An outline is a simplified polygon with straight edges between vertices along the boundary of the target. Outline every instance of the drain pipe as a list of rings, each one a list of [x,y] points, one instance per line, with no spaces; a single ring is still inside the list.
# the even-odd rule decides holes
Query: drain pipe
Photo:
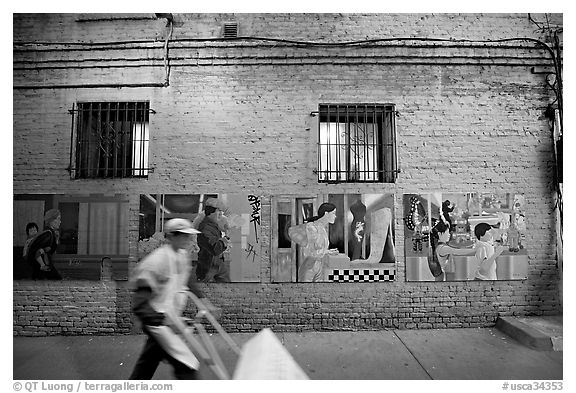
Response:
[[[167,27],[169,27],[169,31],[166,36],[164,47],[164,58],[165,76],[165,80],[163,86],[168,88],[169,84],[170,70],[169,58],[168,54],[169,50],[168,45],[173,33],[174,21],[173,15],[170,13],[155,13],[156,18],[165,18],[167,21]]]

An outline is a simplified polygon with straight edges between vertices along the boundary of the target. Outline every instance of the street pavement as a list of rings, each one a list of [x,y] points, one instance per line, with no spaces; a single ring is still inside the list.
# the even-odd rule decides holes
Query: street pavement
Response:
[[[534,350],[495,328],[460,328],[452,329],[311,332],[285,333],[279,332],[275,335],[311,380],[422,380],[563,380],[563,351]],[[145,341],[145,335],[123,335],[119,336],[77,336],[13,337],[13,380],[127,380]],[[238,357],[218,334],[212,334],[211,338],[229,373],[233,374]],[[155,380],[169,380],[174,379],[169,365],[162,363],[155,374]],[[230,335],[240,347],[256,333],[236,333]],[[217,379],[210,369],[203,365],[200,371],[201,380]]]

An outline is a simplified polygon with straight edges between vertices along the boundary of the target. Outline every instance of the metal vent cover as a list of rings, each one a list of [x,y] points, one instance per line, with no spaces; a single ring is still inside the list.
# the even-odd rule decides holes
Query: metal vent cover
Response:
[[[238,23],[236,22],[230,21],[232,22],[225,22],[224,21],[222,30],[223,32],[223,37],[226,38],[234,38],[238,37]]]

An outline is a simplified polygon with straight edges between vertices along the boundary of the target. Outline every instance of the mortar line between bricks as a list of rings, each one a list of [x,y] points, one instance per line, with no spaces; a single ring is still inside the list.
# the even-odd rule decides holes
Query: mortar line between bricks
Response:
[[[413,357],[416,361],[421,367],[427,375],[428,375],[429,379],[434,380],[432,377],[423,365],[418,359],[415,355],[402,339],[396,332],[396,330],[393,330],[394,335],[396,336],[408,351]]]

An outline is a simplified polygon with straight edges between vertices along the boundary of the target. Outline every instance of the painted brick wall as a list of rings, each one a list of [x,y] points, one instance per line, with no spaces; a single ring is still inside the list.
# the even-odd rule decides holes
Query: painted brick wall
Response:
[[[92,19],[88,16],[47,14],[14,16],[13,188],[15,193],[127,193],[130,197],[130,263],[136,263],[139,193],[251,192],[263,195],[264,244],[269,244],[270,195],[308,193],[395,193],[397,282],[374,284],[271,284],[269,246],[263,248],[261,284],[206,285],[207,294],[224,308],[223,326],[230,331],[255,331],[270,325],[275,330],[412,328],[491,326],[498,315],[556,314],[560,311],[556,260],[552,137],[544,111],[554,98],[542,75],[530,71],[551,66],[545,51],[523,41],[472,46],[468,43],[405,41],[367,47],[303,47],[265,41],[193,41],[199,38],[219,37],[222,21],[238,20],[242,36],[335,42],[382,38],[429,37],[478,40],[526,37],[544,39],[524,14],[424,15],[282,15],[176,15],[170,50],[170,78],[168,87],[112,88],[44,88],[53,84],[164,83],[165,77],[163,45],[167,32],[166,21],[144,17],[121,21]],[[406,283],[404,274],[402,193],[445,191],[456,192],[512,192],[526,195],[527,241],[530,267],[528,280],[504,282]],[[396,184],[318,184],[314,173],[316,118],[309,115],[322,103],[346,103],[351,102],[395,103],[401,173]],[[76,101],[125,101],[149,99],[156,114],[151,115],[150,164],[155,168],[149,179],[71,180],[69,175],[71,118],[68,111]],[[121,282],[93,283],[73,282],[51,283],[14,282],[14,334],[112,334],[133,332],[127,284]],[[130,41],[143,43],[97,47],[83,44],[70,49],[70,43]],[[562,25],[562,15],[554,15],[553,22]],[[48,310],[65,309],[61,315]]]

